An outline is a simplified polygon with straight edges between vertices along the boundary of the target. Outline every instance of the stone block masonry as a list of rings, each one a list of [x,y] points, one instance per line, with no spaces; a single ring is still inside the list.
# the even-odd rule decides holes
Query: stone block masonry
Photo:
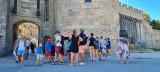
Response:
[[[74,28],[78,31],[79,34],[79,28],[84,28],[85,32],[85,34],[89,37],[90,37],[90,33],[94,33],[96,37],[97,36],[102,36],[106,38],[114,39],[119,37],[119,31],[121,28],[127,30],[127,32],[134,32],[128,34],[136,36],[137,42],[142,41],[147,42],[149,46],[150,45],[159,47],[159,43],[160,41],[159,37],[160,35],[159,33],[160,31],[154,30],[150,27],[148,23],[143,19],[143,11],[137,9],[126,5],[124,4],[119,3],[119,0],[94,0],[90,3],[85,3],[85,0],[40,0],[39,14],[37,17],[37,0],[17,0],[17,14],[13,14],[12,9],[13,6],[14,8],[14,0],[0,0],[0,46],[1,44],[0,51],[0,56],[4,56],[12,52],[13,45],[14,39],[14,33],[13,29],[15,29],[14,26],[17,25],[22,22],[30,22],[34,23],[39,26],[39,42],[44,43],[45,37],[51,37],[53,41],[54,39],[54,33],[56,29],[60,30],[62,35],[66,36],[67,38],[66,31],[71,29]],[[112,53],[116,52],[118,40],[116,41],[112,41]],[[127,23],[120,23],[121,19],[125,19],[124,22],[129,22]],[[128,23],[131,24],[135,24],[133,25],[128,25]],[[122,28],[122,26],[125,27],[125,28]],[[134,28],[131,27],[133,26]]]

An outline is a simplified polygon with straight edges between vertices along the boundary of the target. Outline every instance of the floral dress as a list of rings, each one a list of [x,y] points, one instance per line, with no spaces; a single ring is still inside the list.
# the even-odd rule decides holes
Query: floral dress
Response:
[[[119,56],[120,56],[121,53],[124,57],[128,57],[130,55],[129,50],[129,49],[128,45],[120,41],[118,44],[118,46],[116,54]]]

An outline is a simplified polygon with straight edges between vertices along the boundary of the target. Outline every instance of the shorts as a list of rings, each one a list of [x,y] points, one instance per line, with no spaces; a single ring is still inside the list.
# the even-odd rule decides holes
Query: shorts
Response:
[[[29,50],[29,46],[27,46],[27,50]]]
[[[64,55],[64,50],[63,45],[61,49],[61,54]]]
[[[106,53],[103,53],[103,56],[106,56]]]
[[[102,52],[99,51],[98,54],[100,57],[102,54]]]
[[[67,52],[70,52],[70,50],[67,50]]]
[[[89,53],[94,53],[94,46],[89,46]]]
[[[46,57],[51,56],[51,51],[47,51],[46,53]]]
[[[25,54],[25,50],[18,50],[17,53],[17,55],[20,55]]]
[[[111,49],[111,46],[108,46],[107,49]]]
[[[104,47],[100,46],[100,50],[104,49],[102,48]]]
[[[85,46],[81,45],[83,46],[79,46],[79,53],[84,53],[85,51]]]
[[[62,52],[61,53],[62,46],[57,46],[56,48],[56,52],[57,54],[61,54]]]
[[[43,60],[42,59],[42,55],[41,54],[37,54],[37,59]]]

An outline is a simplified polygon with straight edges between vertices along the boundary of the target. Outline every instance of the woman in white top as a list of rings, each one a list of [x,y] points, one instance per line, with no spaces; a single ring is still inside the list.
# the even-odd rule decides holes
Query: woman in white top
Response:
[[[19,62],[20,64],[20,57],[21,59],[21,64],[23,64],[23,62],[26,50],[26,43],[24,39],[24,37],[22,37],[17,44],[18,49],[17,53]]]

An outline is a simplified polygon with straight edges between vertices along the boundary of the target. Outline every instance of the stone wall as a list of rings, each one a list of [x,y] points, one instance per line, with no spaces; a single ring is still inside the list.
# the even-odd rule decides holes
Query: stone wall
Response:
[[[0,57],[4,55],[3,54],[5,51],[5,46],[6,32],[6,24],[7,10],[7,5],[6,7],[7,3],[6,2],[8,1],[5,0],[0,0]]]
[[[152,47],[152,46],[156,48],[159,48],[160,46],[160,31],[158,30],[152,29],[152,25],[151,27],[150,24],[148,22],[144,21],[143,22],[143,27],[142,25],[143,29],[143,41],[148,43],[146,44],[150,47]]]
[[[85,33],[88,37],[90,37],[90,33],[94,33],[96,38],[96,36],[103,36],[105,38],[110,37],[108,38],[114,39],[119,37],[119,27],[118,23],[119,19],[119,13],[116,11],[118,7],[118,0],[92,0],[92,2],[91,3],[87,3],[83,2],[86,0],[56,0],[56,5],[55,9],[56,13],[56,18],[57,29],[60,29],[61,33],[65,36],[67,36],[66,33],[69,30],[73,28],[75,28],[78,32],[79,34],[79,29],[84,27]],[[112,45],[113,49],[112,49],[115,53],[116,49],[115,51],[117,45],[117,41],[113,41]]]

